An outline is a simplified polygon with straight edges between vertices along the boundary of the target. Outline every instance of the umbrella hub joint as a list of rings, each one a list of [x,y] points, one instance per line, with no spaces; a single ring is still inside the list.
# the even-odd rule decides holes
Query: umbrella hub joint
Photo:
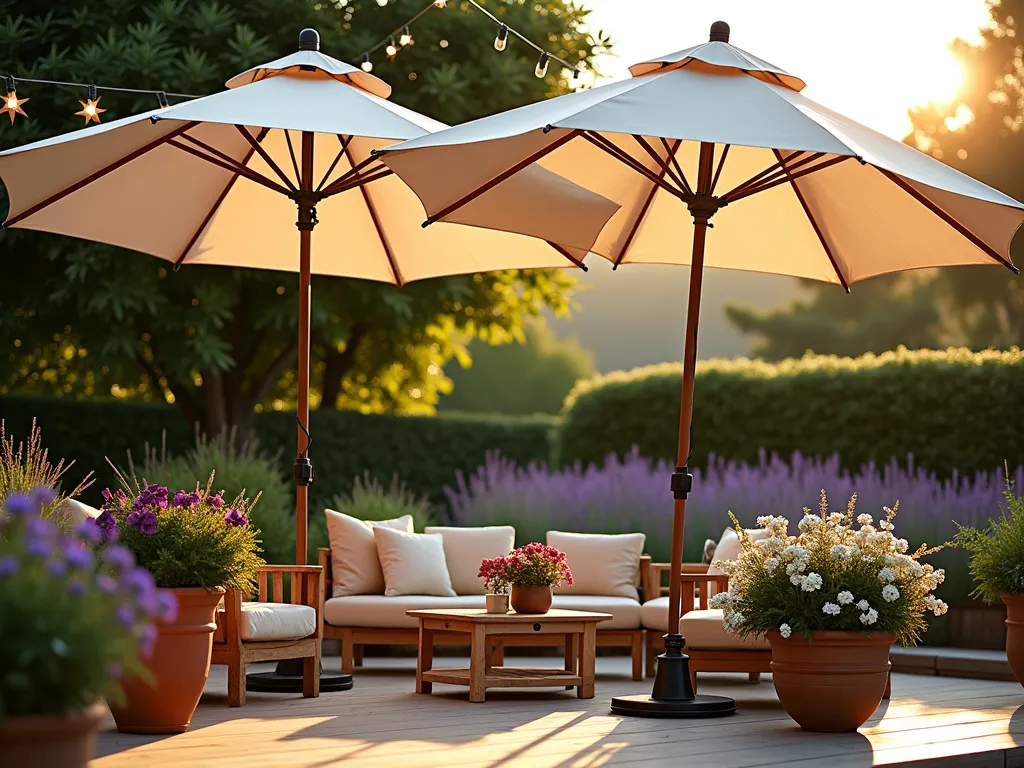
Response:
[[[675,499],[684,501],[692,490],[693,484],[693,475],[688,471],[688,467],[684,465],[676,468],[675,472],[671,476],[671,490]]]
[[[716,212],[726,204],[717,197],[708,193],[696,193],[688,197],[687,202],[688,209],[693,218],[696,223],[707,223]]]
[[[297,228],[301,231],[312,231],[318,222],[316,206],[320,199],[317,194],[310,192],[298,192],[292,196],[297,205],[298,211],[298,219],[296,223]]]

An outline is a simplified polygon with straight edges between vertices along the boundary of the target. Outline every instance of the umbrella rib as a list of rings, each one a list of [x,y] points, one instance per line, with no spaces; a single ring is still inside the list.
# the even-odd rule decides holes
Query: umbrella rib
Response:
[[[877,166],[873,166],[882,174],[914,198],[991,258],[1004,266],[1015,274],[1019,274],[1020,270],[1014,264],[999,253],[943,209],[925,196],[905,180],[897,174]]]
[[[798,179],[810,174],[815,173],[842,162],[851,159],[851,156],[842,155],[834,157],[811,167],[804,168],[798,172],[793,172],[789,169],[790,175],[783,174],[782,176],[774,178],[770,183],[763,183],[753,188],[749,188],[745,190],[738,195],[727,199],[727,203],[732,203],[757,193],[763,192],[785,183],[791,179]]]
[[[547,244],[571,262],[571,263],[585,272],[589,271],[587,267],[582,260],[576,258],[566,249],[554,242],[550,241],[545,241]]]
[[[756,183],[785,165],[786,161],[779,159],[776,163],[761,171],[722,195],[721,199],[725,200],[747,187]],[[805,153],[802,151],[797,151],[787,159],[791,160]]]
[[[674,150],[669,151],[668,141],[663,137],[659,137],[662,144],[669,154],[673,166],[682,180],[684,189],[688,194],[693,195],[693,191],[689,184],[676,156],[677,151],[683,140],[676,140],[679,142]]]
[[[376,208],[371,199],[365,185],[375,179],[367,179],[358,185],[364,202],[380,240],[396,283],[400,288],[405,282],[393,254],[389,243],[381,226]],[[346,143],[341,149],[352,166],[352,159]],[[391,173],[389,168],[386,176]]]
[[[302,175],[299,168],[294,149],[293,144],[290,138],[290,134],[288,130],[284,128],[284,133],[286,140],[286,142],[296,179],[301,181]]]
[[[766,185],[788,177],[788,174],[795,171],[800,168],[825,156],[825,152],[818,152],[803,157],[788,165],[783,161],[780,167],[767,176],[741,190],[739,194],[745,194],[751,189],[756,188],[760,188]]]
[[[229,180],[195,232],[190,239],[173,265],[175,271],[179,268],[224,201],[241,174],[236,173]],[[260,132],[259,137],[253,141],[257,143],[248,153],[243,164],[248,162],[258,146],[258,142],[262,141],[269,132],[270,128],[263,128]]]
[[[647,179],[669,192],[674,196],[685,201],[686,193],[681,191],[667,183],[660,177],[638,162],[630,155],[626,153],[602,136],[584,131],[581,135],[587,140]]]
[[[226,163],[217,158],[175,140],[166,142],[171,146],[228,171],[238,174],[254,182],[286,196],[290,196],[290,190],[270,180],[255,172],[243,167]]]
[[[623,260],[634,239],[637,234],[642,223],[660,187],[657,185],[652,185],[651,189],[638,215],[634,221],[625,241],[618,255],[613,263],[612,269],[616,270]],[[674,147],[669,148],[668,142],[662,139],[669,150],[669,158],[674,161],[676,153],[683,140],[677,140]]]
[[[731,144],[725,144],[715,173],[711,183],[710,192],[713,195],[724,167],[727,156],[731,147]]]
[[[354,178],[358,181],[358,175],[362,170],[375,161],[379,161],[379,157],[372,155],[363,161],[354,165],[341,176],[334,180],[321,191],[321,195],[329,196],[351,188],[351,183]],[[385,168],[382,162],[381,168],[374,169],[372,173],[377,173]]]
[[[328,179],[342,158],[346,156],[346,152],[348,145],[352,140],[352,136],[345,137],[344,135],[338,134],[337,135],[341,145],[338,153],[333,161],[328,168],[320,182],[317,186],[315,191],[320,193]]]
[[[208,143],[191,136],[186,132],[181,135],[180,138],[216,157],[232,167],[245,168],[245,164],[240,162],[229,154],[217,149]],[[256,175],[257,172],[250,169],[245,169]]]
[[[833,253],[807,203],[804,196],[792,177],[788,179],[796,197],[809,221],[835,272],[842,286],[848,295],[850,292],[850,288],[848,282],[843,274]],[[773,150],[777,158],[782,159],[781,154],[778,150]]]
[[[388,177],[394,173],[389,168],[386,167],[378,169],[367,175],[352,179],[344,184],[331,186],[328,193],[320,193],[325,197],[333,196],[350,190],[356,187],[360,187],[371,182]]]
[[[663,181],[666,173],[678,187],[683,188],[689,187],[681,178],[674,173],[667,160],[663,160],[654,149],[642,136],[635,134],[631,134],[633,138],[640,146],[658,165],[663,170],[659,175]]]
[[[441,219],[471,202],[494,187],[531,165],[570,141],[580,135],[587,136],[584,132],[578,129],[574,129],[561,136],[550,144],[534,153],[502,172],[468,194],[434,214],[428,216],[423,225],[425,227]]]
[[[18,214],[10,218],[5,222],[4,227],[10,227],[44,209],[139,157],[164,144],[198,124],[193,121],[173,129],[163,136],[111,163]]]
[[[261,146],[261,142],[269,130],[269,128],[264,128],[260,135],[260,139],[255,139],[243,125],[236,124],[235,127],[252,147],[254,151],[258,153],[268,165],[278,176],[287,187],[293,192],[297,191],[296,187],[279,166],[271,157],[267,151]],[[243,165],[247,164],[252,155],[251,152]]]

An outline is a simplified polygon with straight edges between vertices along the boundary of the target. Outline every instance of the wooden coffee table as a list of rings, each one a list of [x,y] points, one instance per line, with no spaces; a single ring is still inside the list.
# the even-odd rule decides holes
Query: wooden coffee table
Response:
[[[578,698],[593,698],[597,623],[613,618],[610,614],[554,609],[545,614],[490,614],[482,609],[438,609],[434,610],[411,610],[406,613],[419,620],[419,639],[416,684],[416,693],[430,694],[433,682],[469,686],[469,701],[476,703],[484,702],[486,688],[509,687],[576,687]],[[493,666],[492,646],[501,646],[504,638],[522,636],[561,635],[566,646],[565,670]],[[433,645],[435,632],[464,632],[471,635],[470,668],[433,668]],[[552,645],[561,644],[553,638]]]

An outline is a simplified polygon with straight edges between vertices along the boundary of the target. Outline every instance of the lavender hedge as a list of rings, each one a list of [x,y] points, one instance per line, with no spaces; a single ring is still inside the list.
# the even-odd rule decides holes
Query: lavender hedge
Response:
[[[795,523],[803,507],[816,508],[820,490],[825,489],[834,507],[843,508],[853,492],[858,494],[858,509],[877,516],[883,505],[900,502],[897,532],[915,547],[922,542],[939,543],[951,539],[958,523],[976,525],[999,512],[1006,480],[1002,470],[940,480],[935,475],[915,467],[910,456],[905,469],[895,460],[882,468],[868,463],[855,472],[842,471],[838,456],[816,461],[794,453],[789,461],[762,452],[756,465],[711,456],[707,469],[694,471],[694,489],[687,503],[685,558],[698,561],[705,538],[718,538],[729,523],[726,512],[732,511],[744,525],[753,526],[757,515],[784,514]],[[521,466],[496,454],[489,455],[485,464],[467,478],[459,472],[455,488],[445,487],[454,524],[469,525],[511,524],[517,528],[517,544],[543,540],[547,529],[600,533],[646,532],[648,553],[657,561],[668,560],[672,519],[672,499],[669,490],[670,463],[643,458],[636,448],[624,458],[609,456],[603,467],[575,465],[555,472],[540,464]],[[956,550],[935,555],[931,561],[950,572],[942,596],[948,602],[966,602],[971,588],[964,553]],[[1015,489],[1024,486],[1023,466],[1011,474]]]

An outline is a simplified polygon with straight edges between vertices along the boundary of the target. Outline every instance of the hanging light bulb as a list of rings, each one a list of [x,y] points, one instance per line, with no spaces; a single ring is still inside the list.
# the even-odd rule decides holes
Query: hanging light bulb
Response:
[[[549,56],[547,52],[542,52],[535,69],[535,75],[539,78],[543,78],[546,76],[548,68],[548,62]]]
[[[407,24],[403,29],[402,33],[399,39],[400,45],[404,47],[410,45],[413,41],[413,37],[409,28]]]
[[[434,0],[434,6],[438,8],[445,8],[447,0]]]
[[[16,92],[16,85],[13,77],[6,77],[7,93],[3,101],[3,105],[0,109],[0,114],[7,113],[13,125],[17,114],[27,117],[27,114],[22,110],[21,105],[28,101],[28,98],[22,99],[18,98]]]
[[[394,37],[392,36],[388,45],[385,50],[388,57],[390,58],[394,58],[398,51]]]
[[[76,116],[84,116],[86,126],[92,121],[100,123],[99,115],[107,110],[99,107],[98,103],[100,99],[97,94],[97,87],[93,84],[88,85],[88,95],[86,101],[78,100],[83,109],[75,113]]]
[[[494,43],[495,50],[500,52],[505,50],[507,44],[508,28],[505,24],[501,24],[497,33]]]
[[[364,53],[362,61],[360,65],[362,70],[367,73],[371,72],[373,68],[369,53]]]

